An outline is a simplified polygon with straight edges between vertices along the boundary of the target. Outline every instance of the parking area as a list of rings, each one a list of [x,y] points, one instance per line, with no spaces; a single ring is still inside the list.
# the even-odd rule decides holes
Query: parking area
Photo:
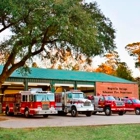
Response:
[[[133,113],[126,113],[126,114],[122,116],[118,116],[117,114],[113,114],[112,116],[105,116],[104,114],[100,114],[92,115],[91,117],[87,117],[84,115],[80,115],[77,117],[71,117],[70,113],[66,116],[62,116],[52,115],[47,118],[43,118],[42,116],[27,118],[25,118],[21,116],[10,116],[0,115],[0,127],[7,128],[28,128],[45,127],[56,127],[73,126],[89,126],[104,125],[121,124],[132,124],[136,123],[139,124],[140,122],[140,115],[136,115]]]

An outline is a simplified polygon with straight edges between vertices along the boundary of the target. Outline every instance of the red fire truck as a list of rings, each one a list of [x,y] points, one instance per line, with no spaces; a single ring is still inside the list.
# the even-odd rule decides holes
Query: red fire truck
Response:
[[[101,95],[99,96],[93,96],[92,100],[91,98],[89,99],[91,99],[94,106],[94,110],[93,114],[96,114],[98,112],[105,112],[106,117],[107,116],[110,116],[112,113],[120,115],[123,115],[125,111],[125,106],[124,102],[120,101],[117,101],[113,96],[107,95]]]
[[[48,115],[53,114],[57,114],[57,110],[55,108],[55,104],[54,93],[50,92],[42,91],[42,89],[32,89],[29,91],[20,91],[19,93],[13,94],[6,94],[3,96],[2,105],[2,110],[3,114],[5,112],[6,115],[24,115],[26,117],[37,115],[43,115],[43,117],[48,117]]]
[[[140,115],[140,100],[135,98],[124,98],[120,100],[124,101],[126,110],[126,112],[135,112],[136,115]]]

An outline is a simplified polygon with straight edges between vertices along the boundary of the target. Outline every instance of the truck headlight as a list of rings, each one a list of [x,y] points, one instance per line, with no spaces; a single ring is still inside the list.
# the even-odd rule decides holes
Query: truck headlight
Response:
[[[42,110],[42,109],[39,105],[37,108],[38,110]]]

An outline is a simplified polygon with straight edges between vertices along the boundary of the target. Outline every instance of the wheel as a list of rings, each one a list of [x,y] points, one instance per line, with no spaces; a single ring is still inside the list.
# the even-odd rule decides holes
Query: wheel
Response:
[[[71,116],[74,117],[78,116],[78,113],[75,107],[72,107],[71,112]]]
[[[48,114],[44,114],[43,117],[46,118],[48,117]]]
[[[123,115],[124,113],[125,112],[121,111],[117,114],[119,115]]]
[[[110,107],[106,107],[105,110],[105,114],[106,116],[110,116],[112,113],[111,108]]]
[[[86,114],[87,117],[89,117],[93,114],[92,113],[91,111],[87,111]]]
[[[9,108],[10,107],[6,107],[5,115],[6,114],[8,117],[10,115]]]
[[[124,111],[124,114],[126,114],[126,111]]]
[[[140,115],[140,109],[138,108],[135,109],[135,114],[138,115]]]
[[[29,111],[30,110],[26,109],[25,108],[24,115],[27,119],[30,115],[29,116]]]
[[[91,114],[95,115],[97,112],[98,111],[95,111]]]

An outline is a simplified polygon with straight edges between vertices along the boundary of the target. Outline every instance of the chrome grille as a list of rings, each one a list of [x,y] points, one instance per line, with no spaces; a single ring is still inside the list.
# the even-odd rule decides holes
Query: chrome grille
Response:
[[[125,104],[122,102],[116,102],[116,106],[123,106]]]
[[[42,110],[48,110],[49,108],[49,104],[43,104],[42,106]]]
[[[86,102],[85,101],[84,106],[91,106],[91,102]]]

